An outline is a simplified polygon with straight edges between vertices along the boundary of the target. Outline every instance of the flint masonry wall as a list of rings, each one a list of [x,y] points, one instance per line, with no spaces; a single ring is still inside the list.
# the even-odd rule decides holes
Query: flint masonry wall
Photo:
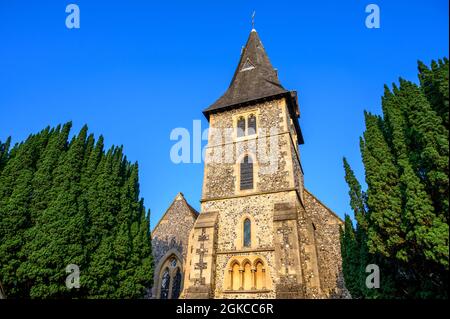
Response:
[[[315,229],[313,229],[319,267],[320,281],[323,297],[328,298],[349,298],[349,294],[344,285],[344,281],[342,275],[342,264],[340,248],[340,237],[339,230],[343,223],[336,215],[313,195],[308,191],[304,190],[305,206],[305,212],[308,219],[312,221]]]
[[[265,192],[281,190],[294,187],[294,183],[290,174],[292,170],[289,158],[290,139],[289,132],[286,127],[286,104],[284,99],[281,99],[238,109],[211,115],[210,124],[212,128],[207,149],[207,162],[205,166],[205,173],[203,187],[203,199],[210,199],[234,196],[237,194],[238,172],[238,165],[236,164],[241,157],[249,152],[256,156],[254,166],[258,173],[255,177],[256,188],[258,192]],[[226,130],[235,127],[234,118],[240,114],[253,111],[257,116],[258,127],[266,130],[268,136],[272,127],[279,133],[274,137],[277,139],[275,152],[272,152],[275,139],[264,138],[264,134],[259,134],[257,138],[252,137],[244,140],[226,140],[222,133]],[[268,154],[275,154],[275,161],[268,158]],[[223,161],[214,164],[214,158],[222,159]],[[225,158],[224,152],[231,157]],[[266,146],[261,148],[261,144]]]
[[[295,191],[284,192],[260,195],[223,200],[211,201],[202,204],[202,211],[218,211],[217,229],[216,258],[215,289],[214,294],[216,298],[275,298],[276,295],[274,291],[248,294],[242,293],[226,293],[227,288],[225,281],[225,276],[229,266],[230,258],[243,257],[249,257],[257,255],[264,260],[266,268],[266,279],[272,288],[279,282],[278,272],[275,266],[273,217],[274,203],[281,202],[295,202]],[[243,219],[250,214],[252,221],[252,247],[247,249],[242,249],[242,232],[241,227]]]
[[[196,218],[195,212],[190,208],[181,194],[179,194],[175,199],[155,228],[152,233],[152,245],[155,267],[160,263],[161,259],[170,249],[176,249],[185,261],[186,257],[189,234],[195,222]]]

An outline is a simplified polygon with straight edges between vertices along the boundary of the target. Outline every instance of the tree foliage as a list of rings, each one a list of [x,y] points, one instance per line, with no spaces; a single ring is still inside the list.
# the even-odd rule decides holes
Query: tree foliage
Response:
[[[367,190],[363,191],[346,159],[344,158],[345,179],[349,187],[350,203],[355,215],[356,227],[348,215],[341,236],[344,279],[352,296],[358,298],[447,298],[449,260],[449,226],[448,221],[449,197],[449,128],[448,123],[449,109],[448,82],[449,66],[448,58],[431,63],[431,69],[419,61],[419,75],[420,85],[401,79],[390,88],[386,86],[382,102],[383,117],[365,112],[366,129],[360,141],[360,146],[365,172]],[[365,285],[365,268],[370,262],[380,266],[381,276],[380,289],[368,289]]]
[[[127,160],[121,147],[112,147],[105,153],[102,135],[96,142],[86,126],[69,141],[71,122],[55,128],[48,127],[37,134],[30,135],[25,141],[10,148],[10,138],[4,143],[0,142],[0,280],[8,298],[142,298],[151,284],[153,268],[149,222],[149,214],[145,209],[143,200],[139,198],[138,165]],[[66,266],[76,264],[80,270],[80,288],[68,289],[65,284],[67,275]]]

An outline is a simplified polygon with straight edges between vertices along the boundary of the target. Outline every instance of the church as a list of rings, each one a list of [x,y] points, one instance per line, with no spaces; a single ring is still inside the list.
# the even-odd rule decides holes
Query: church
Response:
[[[349,295],[343,281],[340,248],[340,232],[343,222],[337,215],[305,188],[299,147],[304,141],[299,123],[300,111],[296,91],[286,90],[279,81],[277,71],[272,65],[256,30],[252,29],[231,82],[226,92],[203,112],[210,125],[206,152],[200,213],[188,204],[182,193],[177,195],[152,232],[152,241],[155,269],[151,297],[160,299],[195,298],[345,298]],[[216,160],[226,153],[227,160]]]

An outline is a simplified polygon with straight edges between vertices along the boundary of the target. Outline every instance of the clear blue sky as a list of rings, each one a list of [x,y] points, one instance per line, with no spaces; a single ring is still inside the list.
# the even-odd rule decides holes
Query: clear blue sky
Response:
[[[359,149],[359,137],[363,131],[363,109],[380,114],[380,100],[384,83],[393,83],[399,76],[416,81],[416,62],[419,58],[425,62],[448,55],[448,0],[403,1],[255,1],[232,0],[222,1],[102,1],[83,0],[59,1],[9,1],[0,1],[0,141],[11,135],[14,141],[20,141],[45,127],[72,120],[76,132],[86,123],[95,135],[104,134],[106,146],[123,144],[128,159],[139,162],[141,193],[152,212],[152,228],[180,190],[192,205],[198,210],[203,176],[203,164],[172,164],[169,154],[173,142],[168,138],[172,129],[178,127],[192,128],[192,120],[201,119],[203,128],[208,126],[200,111],[216,100],[227,88],[251,28],[251,12],[256,9],[256,27],[273,65],[279,69],[279,77],[286,88],[298,91],[305,144],[301,148],[306,187],[338,214],[350,213],[347,190],[343,175],[342,157],[346,155],[361,181],[365,180]],[[81,13],[81,29],[71,31],[65,27],[65,7],[70,3],[78,3]],[[377,3],[381,10],[381,29],[365,28],[365,5]]]

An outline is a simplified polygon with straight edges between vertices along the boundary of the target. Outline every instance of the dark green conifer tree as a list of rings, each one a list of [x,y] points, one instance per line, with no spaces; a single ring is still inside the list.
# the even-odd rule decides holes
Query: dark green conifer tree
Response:
[[[142,298],[151,284],[153,268],[149,223],[149,216],[145,214],[143,200],[139,198],[138,173],[137,164],[130,164],[124,155],[122,147],[111,147],[105,154],[102,135],[96,143],[93,134],[88,136],[86,125],[68,144],[71,122],[53,129],[47,128],[9,150],[10,139],[0,145],[0,279],[9,298]],[[66,268],[70,263],[80,267],[80,288],[68,289],[65,284]]]
[[[440,116],[445,127],[449,130],[449,59],[444,57],[444,58],[437,61],[432,61],[430,70],[424,63],[420,61],[418,62],[419,78],[421,85],[421,87],[434,111]]]
[[[31,185],[36,164],[43,141],[41,137],[42,133],[35,135],[30,135],[25,142],[15,146],[0,176],[0,261],[2,276],[0,279],[7,295],[14,297],[25,297],[26,288],[17,273],[20,266],[25,259],[22,253],[22,248],[25,243],[25,231],[31,226],[31,214],[30,209],[33,190]]]
[[[449,249],[448,206],[449,163],[448,126],[448,59],[432,63],[431,70],[419,61],[419,72],[420,86],[400,78],[400,86],[393,85],[392,91],[386,86],[382,102],[383,118],[366,113],[366,130],[360,144],[366,176],[367,191],[364,193],[345,159],[344,164],[346,179],[350,189],[350,204],[355,213],[356,230],[348,219],[341,238],[344,276],[352,293],[357,297],[370,298],[447,298]],[[381,269],[381,287],[377,290],[362,287],[358,292],[355,281],[362,283],[364,279],[355,275],[355,259],[363,266],[374,262]]]
[[[5,143],[2,143],[2,141],[0,141],[0,174],[2,170],[4,166],[5,166],[9,156],[9,152],[11,140],[11,137],[8,137]]]

